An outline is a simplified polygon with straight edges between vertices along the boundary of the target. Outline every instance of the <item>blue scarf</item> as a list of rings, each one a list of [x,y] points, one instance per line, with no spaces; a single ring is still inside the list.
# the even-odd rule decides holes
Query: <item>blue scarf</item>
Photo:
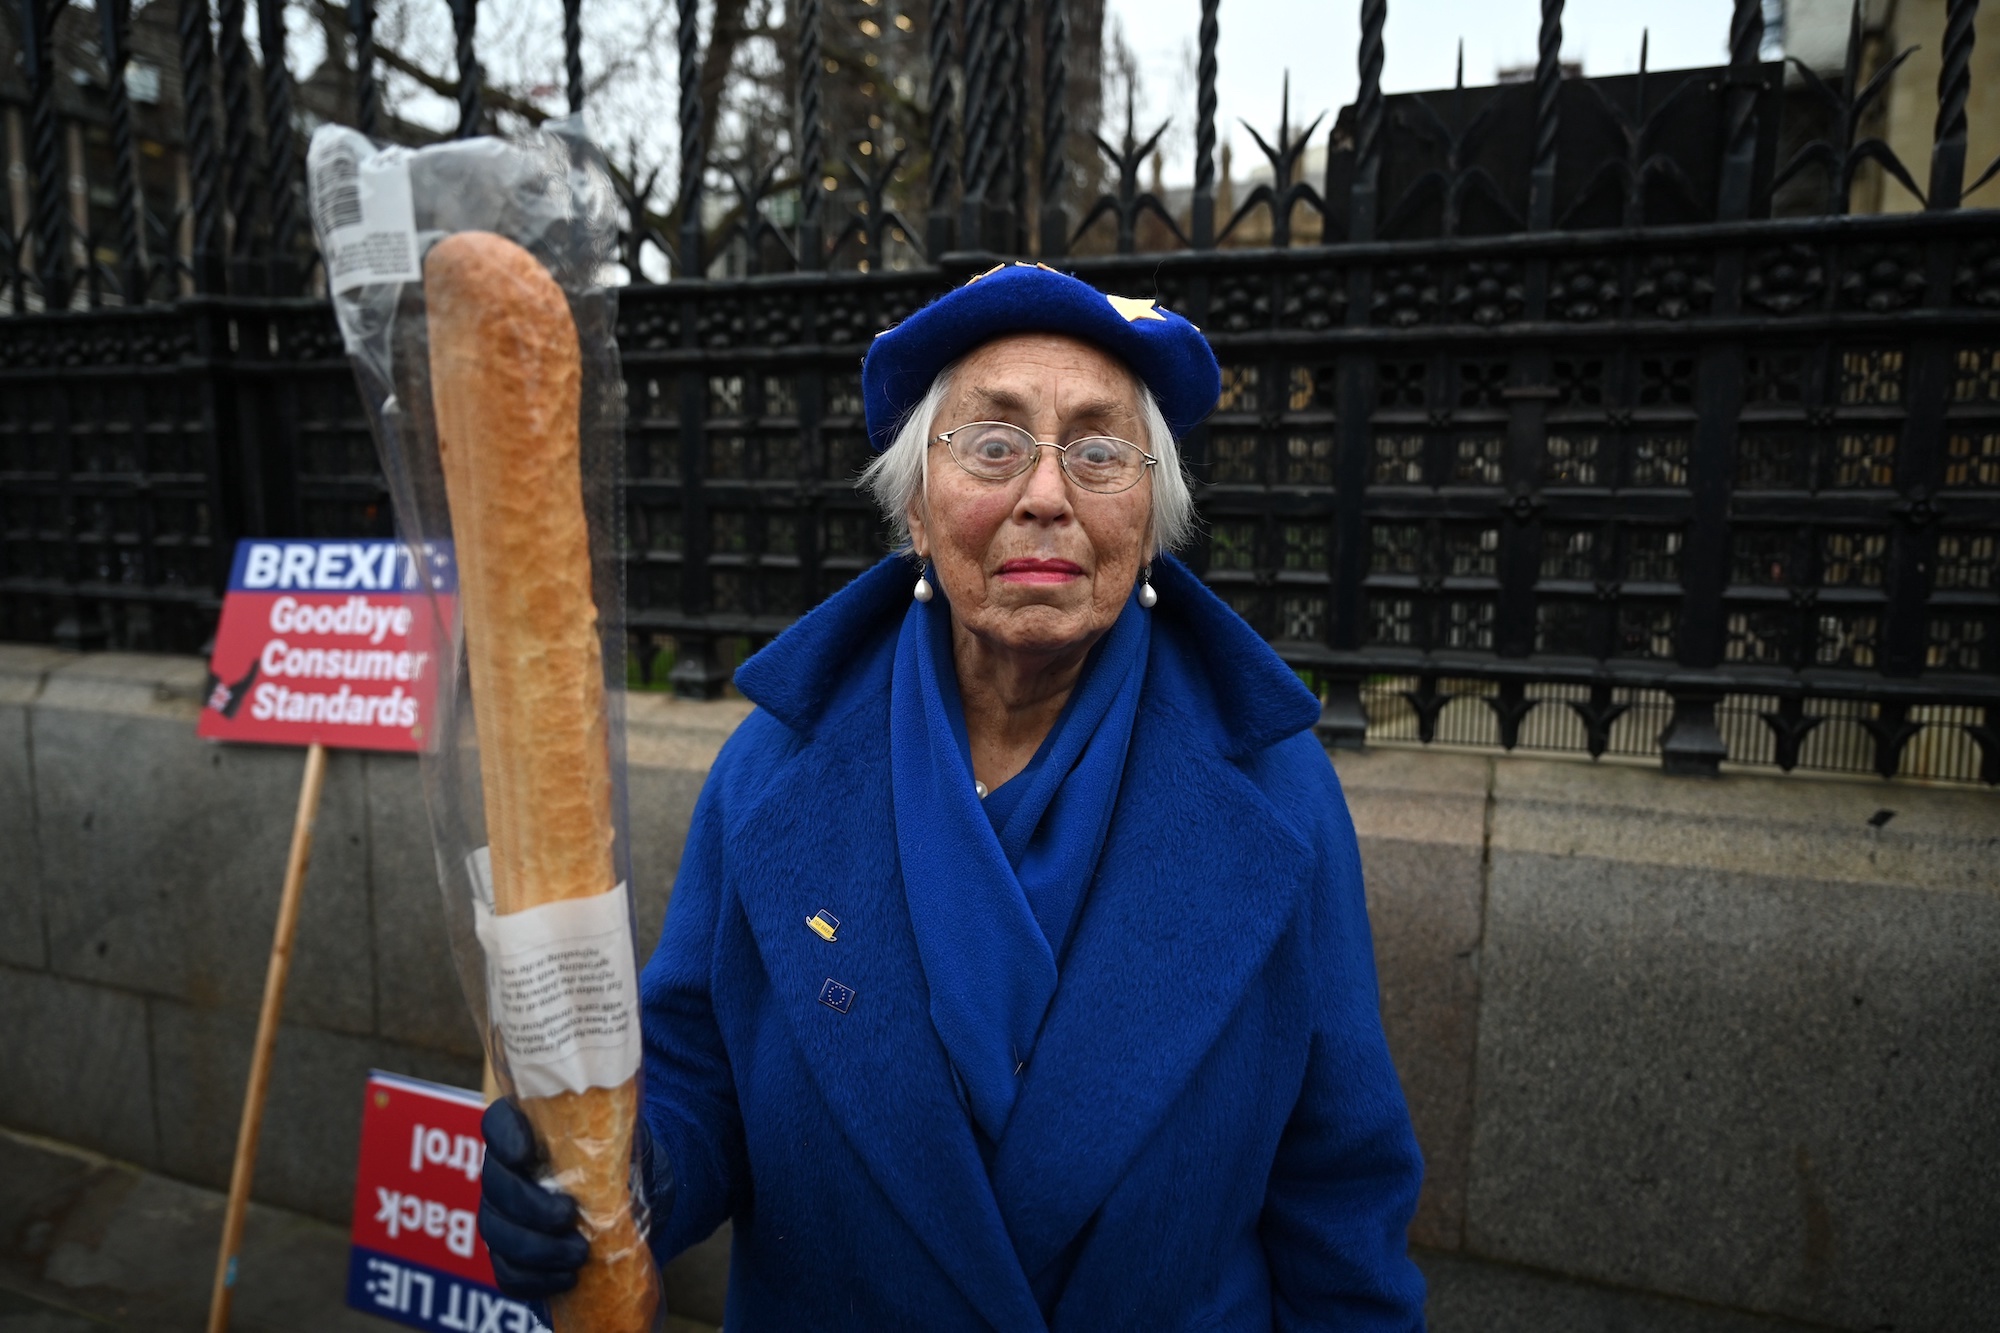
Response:
[[[1057,986],[1058,964],[1093,878],[1120,786],[1150,643],[1150,619],[1133,598],[1097,646],[1049,736],[1030,765],[1001,788],[1003,805],[990,819],[975,791],[951,646],[950,610],[941,595],[928,604],[911,603],[898,636],[891,693],[890,742],[894,817],[907,901],[929,992],[932,1021],[963,1084],[972,1119],[990,1142],[999,1141],[1012,1109],[1018,1084]]]

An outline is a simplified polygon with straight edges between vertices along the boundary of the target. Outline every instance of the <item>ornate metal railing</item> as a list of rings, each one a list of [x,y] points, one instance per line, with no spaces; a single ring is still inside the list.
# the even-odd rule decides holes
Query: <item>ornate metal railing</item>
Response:
[[[1044,89],[1064,86],[1063,3],[1008,0],[938,1],[921,16],[939,95],[924,125],[898,127],[929,156],[905,203],[885,151],[774,223],[770,171],[717,171],[706,159],[694,6],[682,10],[681,186],[671,228],[634,201],[627,255],[657,247],[688,277],[625,289],[619,310],[630,441],[629,585],[635,678],[702,695],[723,687],[729,666],[882,553],[880,525],[851,480],[866,453],[857,371],[871,335],[1004,254],[1037,253],[1112,291],[1157,297],[1206,329],[1226,369],[1223,405],[1186,443],[1204,524],[1189,561],[1321,691],[1328,743],[1404,740],[1658,757],[1672,771],[1709,772],[1728,762],[2000,782],[2000,214],[1958,207],[1993,169],[1967,163],[1965,105],[1974,0],[1951,0],[1927,181],[1857,128],[1885,86],[1852,56],[1839,88],[1813,80],[1788,103],[1778,65],[1762,61],[1760,4],[1738,0],[1726,68],[1590,82],[1559,78],[1561,3],[1545,0],[1537,77],[1523,86],[1400,98],[1381,93],[1383,2],[1363,3],[1358,102],[1329,130],[1318,182],[1296,172],[1314,130],[1277,129],[1266,180],[1232,208],[1214,164],[1215,0],[1202,5],[1192,194],[1153,200],[1139,190],[1140,126],[1104,148],[1115,184],[1101,200],[1076,201],[1060,99],[1024,92],[1027,43],[1039,35]],[[245,179],[216,166],[215,99],[186,98],[190,190],[182,261],[119,249],[94,286],[64,280],[73,245],[42,162],[7,284],[20,315],[0,320],[0,637],[192,649],[208,634],[228,542],[238,534],[386,533],[391,520],[360,408],[323,303],[274,295],[312,280],[295,225],[295,144]],[[801,59],[795,179],[828,178],[818,59]],[[1849,188],[1862,168],[1906,182],[1922,211],[1848,217]],[[1822,213],[1772,218],[1773,193],[1800,179],[1821,185]],[[190,88],[208,87],[205,23],[182,46]],[[893,231],[913,264],[863,271],[853,256],[886,254]],[[460,63],[474,69],[472,0],[460,0]],[[572,106],[581,99],[575,3],[567,12]],[[463,126],[481,124],[479,84],[462,82]],[[801,57],[827,17],[805,0]],[[116,310],[178,285],[196,294]],[[375,117],[366,77],[355,118]],[[1792,120],[1801,96],[1825,115]],[[739,196],[704,209],[710,187]]]

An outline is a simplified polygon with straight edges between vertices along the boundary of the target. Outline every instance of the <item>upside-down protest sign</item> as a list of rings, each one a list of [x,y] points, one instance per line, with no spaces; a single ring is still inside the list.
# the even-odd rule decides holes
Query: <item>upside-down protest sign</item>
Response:
[[[347,1294],[350,1307],[409,1326],[446,1333],[534,1333],[545,1328],[526,1306],[505,1297],[495,1288],[490,1258],[475,1226],[484,1149],[479,1126],[484,1104],[479,1094],[376,1070],[367,1084],[359,1168],[356,1183]]]
[[[455,582],[449,547],[431,546],[420,553],[395,540],[291,541],[247,539],[238,544],[210,664],[211,684],[197,733],[209,739],[394,751],[419,751],[434,726],[436,687]],[[435,605],[424,596],[426,577],[439,595]]]

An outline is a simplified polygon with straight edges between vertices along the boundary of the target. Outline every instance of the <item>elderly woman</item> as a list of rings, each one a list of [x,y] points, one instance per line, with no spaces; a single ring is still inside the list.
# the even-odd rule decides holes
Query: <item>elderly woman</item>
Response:
[[[1215,406],[1219,371],[1198,329],[1148,301],[1113,297],[1039,265],[1007,265],[980,276],[876,339],[863,370],[869,429],[880,454],[864,479],[908,548],[855,580],[745,664],[736,683],[758,706],[722,750],[696,807],[664,931],[642,981],[653,1244],[663,1261],[733,1218],[730,1333],[824,1331],[1420,1329],[1423,1282],[1404,1251],[1421,1165],[1382,1033],[1356,842],[1331,766],[1312,732],[1319,704],[1253,632],[1168,554],[1194,521],[1175,440]],[[584,1251],[566,1199],[531,1187],[532,1149],[516,1112],[491,1111],[483,1228],[503,1287],[530,1298],[566,1287]]]

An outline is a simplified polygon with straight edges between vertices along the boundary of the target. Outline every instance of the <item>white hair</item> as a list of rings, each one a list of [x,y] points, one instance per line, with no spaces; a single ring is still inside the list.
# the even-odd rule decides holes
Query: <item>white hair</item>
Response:
[[[951,387],[959,362],[943,369],[898,425],[887,448],[862,470],[860,482],[877,504],[892,529],[896,552],[911,550],[909,514],[926,488],[933,427]],[[1149,451],[1159,462],[1146,470],[1153,493],[1148,555],[1181,547],[1192,534],[1195,522],[1193,497],[1175,438],[1152,391],[1135,377],[1140,417]]]

